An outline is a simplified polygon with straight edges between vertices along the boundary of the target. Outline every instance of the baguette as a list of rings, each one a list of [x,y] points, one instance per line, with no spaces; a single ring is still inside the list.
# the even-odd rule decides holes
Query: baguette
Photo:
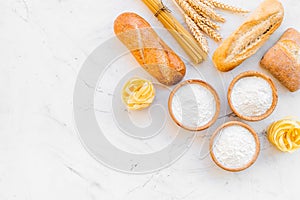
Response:
[[[300,87],[300,33],[296,30],[292,28],[288,28],[284,33],[279,40],[273,47],[269,49],[263,57],[260,63],[261,66],[266,69],[286,87],[289,91],[293,92],[297,91]]]
[[[128,12],[122,14],[117,17],[114,23],[114,31],[117,36],[130,51],[140,65],[150,74],[154,77],[161,83],[167,85],[173,85],[181,81],[185,74],[186,68],[184,63],[179,56],[174,53],[159,37],[156,33],[151,27],[149,23],[137,14]]]
[[[216,67],[221,71],[225,72],[231,70],[242,63],[246,59],[257,52],[258,49],[268,40],[270,36],[280,25],[283,19],[284,14],[284,10],[282,5],[279,1],[275,0],[264,0],[260,5],[249,17],[245,22],[226,39],[223,42],[216,50],[213,55],[213,62]]]

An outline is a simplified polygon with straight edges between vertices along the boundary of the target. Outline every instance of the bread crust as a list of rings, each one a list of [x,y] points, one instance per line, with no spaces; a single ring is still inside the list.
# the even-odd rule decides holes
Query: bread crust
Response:
[[[283,19],[284,14],[284,10],[282,5],[279,1],[275,0],[264,0],[260,5],[248,18],[241,26],[237,29],[226,39],[223,42],[216,50],[213,55],[213,63],[219,70],[224,72],[229,71],[233,69],[237,66],[252,55],[256,53],[259,48],[268,40],[270,36],[280,25]]]
[[[134,13],[127,12],[122,14],[117,17],[114,23],[114,31],[117,36],[130,51],[135,58],[138,62],[146,71],[157,79],[161,83],[167,85],[173,85],[181,81],[184,76],[186,72],[186,68],[184,63],[176,53],[170,49],[167,44],[162,41],[161,39],[151,27],[149,23],[144,19],[138,15]]]
[[[300,33],[296,30],[292,28],[288,28],[283,34],[276,44],[268,50],[261,60],[260,63],[261,67],[266,69],[286,87],[289,91],[293,92],[297,91],[300,87]]]

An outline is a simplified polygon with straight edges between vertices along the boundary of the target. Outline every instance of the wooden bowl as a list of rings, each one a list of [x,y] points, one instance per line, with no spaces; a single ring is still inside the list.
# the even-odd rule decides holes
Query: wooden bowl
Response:
[[[187,130],[192,131],[199,131],[204,130],[208,128],[217,120],[220,110],[220,100],[218,95],[214,88],[207,83],[201,80],[190,79],[183,82],[182,82],[175,87],[170,94],[168,101],[168,107],[169,113],[174,122],[179,126]],[[184,125],[179,121],[178,121],[174,115],[172,108],[172,104],[173,98],[178,89],[187,84],[198,84],[204,87],[210,91],[213,95],[216,103],[216,110],[215,114],[211,120],[206,124],[202,126],[199,126],[195,128],[193,127],[189,127]]]
[[[211,157],[215,164],[225,170],[233,172],[236,172],[244,170],[251,166],[256,160],[259,154],[260,150],[260,142],[258,137],[254,130],[248,125],[244,123],[237,121],[232,121],[225,123],[219,127],[217,129],[213,134],[211,137],[209,146],[210,152]],[[241,126],[247,129],[253,135],[256,145],[256,150],[254,155],[251,161],[244,166],[239,168],[229,168],[223,165],[218,161],[213,152],[213,149],[214,141],[216,137],[223,128],[230,126],[233,126],[231,125],[236,125]]]
[[[247,71],[245,72],[244,72],[235,77],[230,84],[227,95],[228,103],[233,112],[239,117],[244,120],[251,121],[259,121],[266,118],[267,117],[273,112],[277,104],[278,98],[277,90],[275,86],[275,85],[271,79],[271,78],[264,74],[256,71]],[[247,77],[252,77],[254,76],[259,77],[267,81],[269,84],[272,90],[272,95],[273,99],[272,104],[268,110],[263,114],[259,116],[245,116],[239,113],[232,104],[231,100],[231,96],[232,90],[235,84],[241,79]]]

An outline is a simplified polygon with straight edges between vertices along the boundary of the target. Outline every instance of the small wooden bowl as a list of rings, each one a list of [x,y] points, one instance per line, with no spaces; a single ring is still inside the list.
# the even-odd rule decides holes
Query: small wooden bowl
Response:
[[[259,121],[266,118],[267,117],[273,112],[277,104],[278,98],[277,90],[271,78],[264,74],[256,71],[248,71],[244,72],[235,77],[230,84],[227,95],[228,103],[233,112],[239,117],[244,120],[251,121]],[[259,116],[245,116],[241,114],[238,112],[237,111],[232,104],[231,100],[231,96],[232,90],[235,84],[241,79],[247,77],[252,77],[254,76],[262,78],[268,82],[272,90],[272,95],[273,99],[272,104],[268,110],[263,114]]]
[[[248,125],[244,123],[237,121],[232,121],[225,123],[219,127],[217,129],[213,134],[211,137],[209,146],[210,152],[211,157],[215,164],[225,170],[233,172],[236,172],[244,170],[250,167],[256,160],[259,154],[260,150],[260,142],[258,137],[254,130]],[[256,146],[256,150],[254,155],[251,161],[244,166],[239,168],[229,168],[223,165],[218,161],[213,152],[214,141],[216,137],[223,128],[230,126],[233,126],[231,125],[236,125],[241,126],[247,129],[253,136],[255,140]]]
[[[192,131],[199,131],[204,130],[208,128],[217,120],[220,110],[220,100],[218,95],[214,88],[207,83],[201,80],[190,79],[183,82],[182,82],[175,87],[170,94],[168,101],[168,107],[169,113],[174,122],[179,126],[187,130]],[[213,95],[216,103],[216,110],[215,114],[211,120],[206,124],[195,128],[186,126],[176,119],[173,113],[172,106],[173,97],[178,90],[178,89],[187,84],[198,84],[204,87],[210,91]]]

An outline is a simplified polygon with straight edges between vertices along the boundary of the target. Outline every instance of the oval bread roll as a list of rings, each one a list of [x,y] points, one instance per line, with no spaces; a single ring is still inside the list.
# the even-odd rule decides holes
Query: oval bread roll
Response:
[[[213,57],[213,62],[216,67],[221,71],[225,72],[231,70],[242,63],[246,59],[255,54],[260,47],[268,40],[270,36],[280,25],[283,19],[284,14],[284,10],[282,5],[279,1],[275,0],[264,0],[260,5],[249,17],[246,21],[225,40],[223,42],[215,51]]]
[[[184,62],[163,42],[152,28],[148,22],[138,15],[134,13],[123,13],[117,17],[114,23],[114,31],[117,36],[125,45],[131,52],[140,65],[150,74],[156,78],[160,83],[167,85],[173,85],[181,81],[185,74],[186,68]]]
[[[266,69],[276,78],[287,88],[292,92],[294,92],[300,89],[300,33],[296,30],[292,28],[288,28],[284,33],[279,40],[273,47],[269,49],[263,57],[260,63],[262,67]]]

